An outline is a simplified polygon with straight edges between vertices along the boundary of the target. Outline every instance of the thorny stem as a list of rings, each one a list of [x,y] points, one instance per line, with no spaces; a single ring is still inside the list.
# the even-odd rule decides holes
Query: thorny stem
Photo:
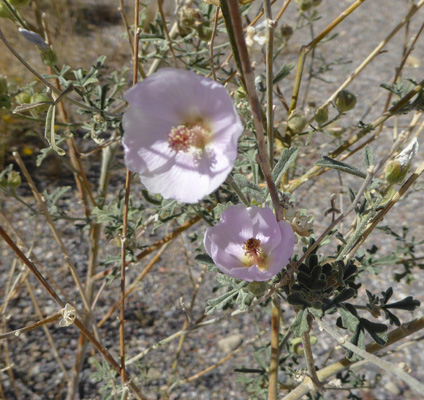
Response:
[[[268,400],[277,400],[278,375],[279,363],[279,346],[280,312],[281,314],[280,307],[278,296],[273,297],[272,307],[271,330],[271,354],[269,374],[269,379]]]
[[[270,163],[268,158],[262,121],[261,108],[257,94],[254,81],[254,76],[250,61],[244,36],[240,12],[238,2],[234,1],[226,2],[221,0],[221,5],[226,25],[232,27],[235,38],[237,55],[235,53],[235,59],[239,58],[241,66],[241,70],[244,80],[249,101],[253,114],[253,118],[255,127],[258,146],[258,160],[264,175],[271,197],[277,220],[283,219],[283,211],[279,203],[279,199],[277,189],[272,177]],[[226,3],[226,9],[228,13],[225,12],[224,3]]]

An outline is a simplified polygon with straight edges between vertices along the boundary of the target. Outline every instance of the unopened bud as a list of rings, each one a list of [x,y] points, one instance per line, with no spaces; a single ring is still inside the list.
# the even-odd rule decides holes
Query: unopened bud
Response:
[[[18,171],[10,171],[8,175],[7,181],[7,185],[13,190],[18,188],[21,184],[21,177]]]
[[[262,282],[254,281],[248,284],[247,288],[251,294],[252,294],[256,297],[260,297],[264,295],[268,289],[268,286],[266,282]]]
[[[11,101],[10,97],[6,94],[0,94],[0,110],[1,108],[10,109],[11,107]]]
[[[328,119],[328,106],[322,106],[318,108],[317,108],[314,114],[314,118],[316,122],[320,125],[324,124]]]
[[[357,101],[356,96],[352,93],[346,90],[341,90],[337,95],[335,99],[335,104],[339,112],[346,112],[352,110],[355,106]]]
[[[401,183],[404,179],[407,173],[412,160],[416,154],[419,147],[418,142],[415,137],[414,140],[400,153],[396,156],[394,160],[390,161],[386,168],[385,175],[386,181],[392,184]]]
[[[301,111],[297,110],[293,110],[290,114],[288,119],[287,126],[294,134],[297,134],[302,132],[306,126],[307,122],[307,120],[305,116]]]

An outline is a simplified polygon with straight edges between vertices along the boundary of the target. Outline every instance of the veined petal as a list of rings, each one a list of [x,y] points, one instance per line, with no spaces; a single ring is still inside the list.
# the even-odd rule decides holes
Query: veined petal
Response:
[[[222,214],[220,221],[214,226],[207,229],[204,240],[205,249],[212,258],[220,270],[232,277],[250,282],[255,281],[267,281],[277,274],[288,264],[294,248],[294,235],[291,225],[284,221],[277,221],[271,209],[267,208],[253,207],[246,208],[242,205],[229,206]]]
[[[140,174],[140,179],[149,191],[160,194],[165,198],[171,198],[183,202],[194,203],[216,190],[224,181],[230,172],[237,156],[237,141],[243,130],[240,120],[229,95],[225,88],[217,82],[207,79],[189,71],[166,68],[150,76],[129,90],[124,97],[131,104],[123,117],[125,161],[129,169]],[[176,132],[183,136],[170,137]]]

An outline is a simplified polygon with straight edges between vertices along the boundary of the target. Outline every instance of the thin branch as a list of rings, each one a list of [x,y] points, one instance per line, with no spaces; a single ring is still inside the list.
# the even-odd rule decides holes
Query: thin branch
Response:
[[[269,374],[269,379],[268,400],[277,400],[278,379],[279,359],[279,344],[280,314],[281,314],[279,301],[278,296],[274,296],[272,304],[271,332],[271,354]]]
[[[328,333],[340,343],[344,347],[365,359],[365,360],[374,364],[385,371],[391,373],[400,378],[410,386],[415,391],[420,394],[424,394],[424,385],[410,375],[404,370],[391,363],[388,362],[360,348],[348,341],[341,335],[335,330],[321,320],[317,320],[318,325]]]
[[[383,347],[374,342],[370,344],[366,347],[366,352],[371,354],[383,349],[416,332],[424,328],[424,317],[411,321],[400,326],[400,327],[389,333],[387,342]],[[322,369],[317,372],[318,377],[321,382],[325,382],[332,376],[356,364],[356,363],[350,361],[346,358],[344,358]],[[302,383],[282,399],[285,400],[295,400],[300,399],[314,389],[311,379],[308,376]]]
[[[35,323],[32,324],[22,328],[2,334],[0,334],[0,340],[2,340],[13,337],[18,337],[22,334],[29,332],[38,328],[45,325],[55,321],[61,318],[63,313],[59,312],[40,320]]]
[[[0,28],[0,39],[5,45],[20,62],[40,81],[47,87],[51,90],[58,95],[62,95],[63,93],[59,91],[56,87],[44,78],[33,68],[22,58],[10,44],[7,40]],[[115,117],[120,117],[120,115],[112,113],[91,107],[85,104],[73,99],[69,97],[68,98],[69,94],[66,94],[62,97],[67,100],[73,104],[83,109],[100,114],[104,114],[106,116],[117,118]]]
[[[247,93],[252,111],[258,146],[258,160],[264,175],[271,197],[277,220],[283,219],[283,211],[280,205],[278,193],[276,186],[272,178],[270,163],[267,152],[267,147],[265,141],[265,137],[262,122],[262,112],[254,81],[254,75],[249,57],[244,35],[239,7],[238,3],[234,1],[226,2],[221,0],[221,7],[226,23],[227,29],[232,26],[232,32],[234,36],[236,48],[235,60],[240,62],[241,73],[245,84]]]

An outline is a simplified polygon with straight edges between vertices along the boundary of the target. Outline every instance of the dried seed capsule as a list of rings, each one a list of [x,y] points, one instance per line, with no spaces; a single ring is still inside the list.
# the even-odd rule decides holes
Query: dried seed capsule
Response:
[[[287,126],[294,134],[297,134],[302,132],[306,126],[307,122],[307,120],[304,114],[300,111],[295,109],[290,114],[288,119]]]

